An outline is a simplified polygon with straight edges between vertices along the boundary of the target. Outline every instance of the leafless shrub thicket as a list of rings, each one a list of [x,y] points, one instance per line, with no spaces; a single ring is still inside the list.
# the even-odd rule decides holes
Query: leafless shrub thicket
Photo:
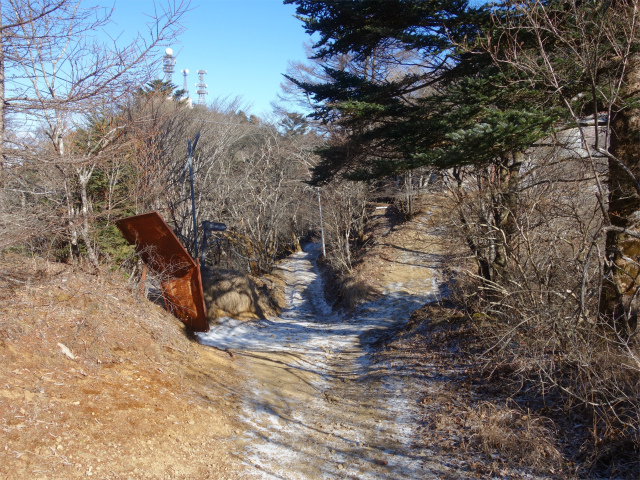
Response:
[[[397,176],[394,180],[387,183],[386,187],[392,203],[403,219],[410,219],[419,212],[419,208],[417,204],[419,197],[430,189],[434,189],[439,178],[435,169],[427,167],[420,167]],[[380,196],[381,192],[376,195]]]
[[[190,251],[194,252],[194,228],[192,219],[189,174],[185,169],[187,138],[194,139],[199,132],[200,138],[195,153],[193,173],[197,222],[208,221],[226,223],[228,231],[214,234],[210,240],[217,247],[209,249],[208,262],[257,274],[269,272],[279,255],[297,249],[300,236],[307,235],[316,214],[313,191],[304,184],[313,148],[319,140],[313,133],[284,132],[275,124],[264,122],[254,117],[247,118],[237,101],[215,103],[208,108],[198,107],[192,109],[168,100],[163,94],[139,106],[145,114],[138,113],[140,146],[136,158],[141,170],[139,192],[148,192],[136,202],[137,208],[158,210],[162,212]],[[202,244],[202,230],[198,224],[198,242]]]
[[[321,221],[316,189],[304,183],[316,161],[313,151],[323,140],[316,133],[307,130],[306,119],[295,115],[285,115],[280,125],[245,116],[238,101],[214,103],[210,108],[188,109],[173,105],[161,97],[140,108],[152,108],[151,113],[136,116],[150,123],[141,122],[144,150],[136,157],[146,165],[156,186],[152,188],[149,205],[165,213],[185,244],[193,251],[193,233],[188,176],[184,171],[186,146],[185,138],[200,134],[194,165],[196,215],[200,222],[205,220],[226,223],[228,231],[212,235],[208,258],[209,265],[242,270],[256,275],[269,272],[279,256],[298,249],[300,238],[319,229]],[[354,258],[353,248],[362,242],[366,215],[365,206],[370,189],[367,185],[341,181],[336,181],[320,189],[328,259],[337,272],[346,272],[352,269]],[[177,108],[178,112],[163,112],[159,110]]]
[[[334,270],[339,273],[346,274],[351,272],[357,257],[357,249],[364,239],[365,222],[367,217],[366,204],[371,194],[370,188],[366,184],[335,180],[321,189],[321,196],[323,203],[323,222],[327,247],[327,259]]]
[[[488,359],[508,364],[515,370],[519,378],[535,382],[543,392],[554,389],[563,393],[569,404],[589,408],[593,418],[592,431],[595,446],[611,440],[638,442],[640,427],[640,349],[637,332],[624,336],[598,314],[603,274],[606,224],[596,195],[597,189],[594,172],[606,180],[606,160],[598,157],[593,165],[573,142],[560,142],[553,148],[548,141],[531,149],[509,178],[500,175],[500,167],[467,168],[449,172],[445,178],[452,209],[456,214],[449,223],[452,233],[471,256],[459,260],[465,265],[452,290],[452,295],[469,307],[475,320],[491,341]],[[504,222],[505,212],[512,218],[511,222]],[[511,197],[504,201],[507,190]]]
[[[537,88],[546,88],[568,112],[567,119],[574,127],[574,140],[558,138],[565,149],[557,154],[560,169],[549,169],[547,162],[537,165],[546,152],[531,157],[534,168],[520,168],[529,178],[517,179],[516,202],[506,202],[505,189],[498,183],[495,207],[509,211],[512,224],[488,224],[480,214],[471,221],[481,228],[464,226],[466,243],[479,247],[473,252],[479,260],[489,248],[502,253],[506,262],[497,262],[490,256],[484,266],[498,275],[479,275],[475,283],[488,293],[483,300],[490,331],[496,336],[493,351],[514,364],[523,376],[535,379],[542,388],[560,390],[570,404],[577,404],[591,411],[594,456],[615,457],[611,452],[634,452],[635,471],[639,468],[637,453],[640,448],[640,385],[638,315],[638,112],[637,97],[640,66],[638,51],[639,2],[632,0],[609,3],[562,2],[549,4],[533,0],[504,3],[510,8],[494,18],[499,35],[487,37],[487,48],[497,65],[519,72],[520,80],[536,82]],[[546,175],[547,186],[535,181],[528,171]],[[597,125],[585,129],[587,118]],[[510,171],[509,180],[519,177]],[[597,122],[605,125],[598,132]],[[478,232],[476,244],[472,231]]]
[[[21,243],[30,233],[36,243],[53,242],[58,249],[67,249],[70,259],[85,254],[92,264],[129,255],[112,223],[118,217],[159,210],[189,249],[195,254],[189,175],[185,168],[188,138],[200,137],[194,160],[196,221],[224,222],[228,228],[226,232],[214,235],[215,249],[210,249],[209,262],[215,263],[257,274],[270,271],[279,255],[299,248],[299,240],[319,223],[315,191],[305,184],[315,147],[321,140],[312,132],[307,132],[303,118],[288,124],[269,123],[244,114],[238,100],[218,101],[207,107],[192,107],[172,95],[173,87],[157,80],[147,84],[109,110],[101,110],[84,124],[66,132],[54,146],[47,140],[34,139],[29,149],[15,150],[15,159],[3,164],[3,198],[6,208],[1,222],[3,246]],[[202,232],[199,228],[198,242],[202,243]],[[5,151],[5,159],[14,159]]]
[[[168,1],[158,7],[147,23],[148,30],[126,44],[118,40],[104,41],[97,32],[111,28],[109,9],[86,8],[75,0],[10,0],[2,4],[0,25],[3,75],[0,80],[0,184],[1,194],[0,245],[5,246],[33,237],[40,248],[61,238],[71,257],[80,255],[80,246],[93,267],[97,267],[98,257],[91,233],[94,216],[90,185],[98,171],[114,162],[121,150],[116,147],[123,128],[106,120],[123,100],[140,85],[151,79],[153,74],[152,64],[160,49],[182,31],[180,19],[188,8],[188,2]],[[115,177],[110,177],[110,187],[115,186]]]

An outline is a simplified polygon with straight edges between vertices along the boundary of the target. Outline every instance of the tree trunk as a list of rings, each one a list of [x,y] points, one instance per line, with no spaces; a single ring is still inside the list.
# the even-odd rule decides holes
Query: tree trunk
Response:
[[[411,171],[407,171],[406,177],[405,181],[406,183],[407,201],[407,214],[408,218],[413,218],[413,201],[412,180],[412,176]]]
[[[5,72],[4,51],[3,36],[4,28],[2,28],[2,7],[0,3],[0,172],[4,167],[4,149],[5,127],[5,114],[4,110],[5,102]]]
[[[4,113],[5,93],[5,85],[4,62],[4,58],[2,46],[0,42],[0,164],[4,164],[4,149],[5,127]]]
[[[519,171],[522,164],[523,153],[514,153],[511,160],[505,159],[498,167],[499,181],[497,198],[494,207],[494,219],[498,235],[496,243],[496,253],[494,261],[494,267],[496,271],[496,278],[502,278],[504,282],[509,280],[508,260],[513,254],[514,244],[517,229],[516,218],[518,203]]]
[[[291,233],[293,246],[294,252],[301,252],[302,250],[298,237],[295,230],[292,232]]]
[[[89,260],[93,267],[97,269],[100,266],[94,249],[92,245],[89,233],[90,229],[88,218],[90,211],[89,199],[87,193],[87,186],[95,166],[90,167],[84,167],[77,169],[78,179],[81,192],[81,198],[82,204],[81,208],[82,220],[82,226],[80,230],[80,233],[84,242]]]
[[[640,232],[640,197],[637,186],[640,175],[640,108],[635,105],[629,106],[626,102],[637,100],[640,90],[640,54],[633,54],[628,63],[621,92],[621,104],[617,106],[618,112],[612,117],[611,130],[610,152],[614,158],[609,158],[609,200],[608,215],[612,226]],[[606,263],[600,303],[600,313],[604,315],[610,325],[623,335],[627,335],[633,332],[637,325],[638,303],[638,287],[640,283],[640,240],[624,233],[609,231],[606,240]],[[633,175],[632,177],[620,164],[621,162]]]
[[[474,235],[473,230],[466,216],[462,205],[463,201],[463,189],[462,191],[463,182],[460,168],[454,167],[452,171],[453,176],[456,181],[456,187],[455,191],[458,204],[458,215],[464,234],[465,241],[476,260],[478,268],[478,276],[482,278],[485,284],[492,281],[492,276],[491,263],[481,247],[476,240],[477,235]]]

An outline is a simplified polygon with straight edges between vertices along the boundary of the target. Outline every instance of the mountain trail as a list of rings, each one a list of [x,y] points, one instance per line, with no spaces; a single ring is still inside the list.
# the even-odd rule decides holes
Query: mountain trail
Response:
[[[362,304],[350,313],[334,313],[325,301],[323,281],[316,263],[321,250],[314,243],[282,262],[280,269],[286,281],[287,308],[276,318],[249,323],[225,318],[208,333],[199,335],[201,343],[233,351],[243,365],[238,367],[247,374],[241,418],[247,429],[237,440],[247,467],[259,479],[298,479],[351,478],[358,479],[441,478],[444,471],[439,462],[434,462],[428,449],[416,448],[416,427],[421,416],[416,400],[418,386],[408,371],[389,361],[374,361],[375,344],[403,327],[413,312],[427,302],[436,300],[440,295],[437,274],[438,255],[420,249],[429,243],[417,236],[425,233],[408,228],[400,235],[389,234],[379,244],[382,262],[377,275],[371,270],[371,281],[382,294],[375,299]]]

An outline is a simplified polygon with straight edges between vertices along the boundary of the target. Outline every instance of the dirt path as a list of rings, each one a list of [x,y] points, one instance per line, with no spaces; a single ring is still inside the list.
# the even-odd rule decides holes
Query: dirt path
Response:
[[[390,257],[378,278],[378,288],[383,294],[377,299],[362,305],[351,315],[334,314],[324,300],[322,281],[315,262],[320,250],[314,244],[283,262],[281,266],[287,285],[288,308],[277,318],[253,323],[244,323],[227,319],[200,338],[203,343],[232,350],[243,365],[239,367],[248,373],[249,380],[242,394],[244,403],[241,416],[246,423],[245,433],[237,438],[237,445],[244,447],[247,470],[264,479],[301,479],[342,478],[365,479],[440,478],[446,467],[433,463],[428,450],[415,448],[416,426],[420,417],[415,396],[419,380],[398,369],[391,362],[373,363],[371,354],[375,343],[404,325],[413,311],[439,294],[434,271],[436,257],[415,247],[425,242],[410,242],[405,239],[401,245],[390,243],[383,246]]]

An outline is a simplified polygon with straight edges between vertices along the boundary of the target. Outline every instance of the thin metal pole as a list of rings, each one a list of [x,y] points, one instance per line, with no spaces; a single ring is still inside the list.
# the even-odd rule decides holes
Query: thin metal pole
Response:
[[[320,193],[320,189],[321,188],[317,187],[318,201],[319,207],[320,221],[321,231],[322,247],[323,257],[327,258],[326,257],[325,238],[324,232],[322,214],[322,210]]]
[[[192,211],[193,225],[194,231],[195,259],[198,259],[197,224],[196,221],[195,198],[194,193],[193,168],[193,163],[191,159],[190,164],[190,175],[191,191]]]

